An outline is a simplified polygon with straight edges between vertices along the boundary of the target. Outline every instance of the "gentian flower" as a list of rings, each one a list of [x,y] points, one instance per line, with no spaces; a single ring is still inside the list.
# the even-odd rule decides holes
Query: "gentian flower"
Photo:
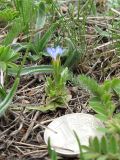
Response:
[[[47,50],[48,53],[55,61],[58,55],[62,55],[64,51],[63,50],[60,46],[55,47],[57,48],[54,48],[50,47],[52,48],[48,47]]]

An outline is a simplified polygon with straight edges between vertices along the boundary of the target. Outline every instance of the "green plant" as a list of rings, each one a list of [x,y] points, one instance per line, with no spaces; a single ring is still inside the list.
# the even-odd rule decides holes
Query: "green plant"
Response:
[[[10,8],[6,8],[8,9],[5,9],[1,11],[0,12],[0,21],[10,21],[14,19],[15,19],[15,18],[18,14],[18,12]]]
[[[119,141],[120,143],[120,136],[119,139],[116,135],[112,134],[106,135],[104,136],[100,139],[96,138],[98,137],[91,138],[90,136],[89,142],[89,146],[84,146],[80,144],[80,141],[76,133],[75,132],[75,136],[77,140],[80,150],[80,160],[119,160],[120,158],[120,146]]]
[[[119,104],[120,84],[120,80],[118,79],[107,80],[101,85],[100,85],[93,79],[84,75],[80,75],[79,77],[78,75],[77,81],[81,86],[87,88],[92,94],[92,98],[90,98],[89,103],[90,107],[98,114],[96,116],[102,120],[104,121],[109,120],[114,116],[114,113],[117,106]],[[116,103],[118,103],[116,105],[114,100],[113,102],[113,97],[116,97],[118,101]]]
[[[51,159],[52,160],[57,160],[57,156],[56,152],[52,149],[51,150],[50,138],[48,140],[48,152]]]
[[[47,3],[48,2],[42,1],[38,2],[33,0],[21,0],[23,1],[17,0],[13,0],[13,2],[14,10],[12,7],[10,8],[5,9],[0,12],[0,17],[6,21],[13,20],[7,24],[9,24],[9,29],[8,33],[1,44],[6,45],[4,46],[11,45],[14,49],[15,43],[11,44],[16,37],[21,33],[23,34],[24,33],[28,42],[30,37],[31,41],[32,42],[28,43],[26,41],[25,45],[23,43],[23,49],[28,48],[29,46],[29,50],[33,53],[27,55],[32,61],[34,60],[36,61],[40,59],[47,44],[50,39],[58,26],[58,22],[54,22],[50,27],[49,25],[44,33],[45,34],[41,34],[41,29],[42,31],[46,21]],[[22,47],[22,42],[21,45]]]
[[[11,90],[10,89],[9,94],[4,85],[5,79],[5,77],[7,74],[8,69],[13,68],[11,69],[16,69],[17,67],[18,66],[14,63],[17,59],[19,55],[19,54],[13,51],[10,47],[0,46],[0,116],[2,116],[5,112],[9,106],[10,102],[11,102],[16,90],[19,83],[19,78],[16,78],[16,79]]]
[[[35,60],[36,60],[40,59],[43,53],[43,49],[44,50],[52,35],[55,31],[58,26],[59,23],[57,22],[55,23],[53,23],[44,34],[45,35],[41,36],[37,34],[37,36],[35,33],[35,40],[33,44],[31,44],[31,47],[36,54],[35,56],[34,54],[30,57],[32,58],[36,57]]]
[[[84,153],[85,160],[89,159],[89,160],[93,159],[97,160],[101,159],[110,160],[119,160],[120,158],[120,144],[119,146],[120,138],[120,124],[119,126],[120,120],[120,115],[119,113],[115,113],[115,109],[119,106],[120,90],[120,80],[118,79],[107,80],[102,84],[100,85],[93,79],[84,75],[78,76],[78,80],[74,80],[81,85],[79,86],[81,86],[88,89],[91,93],[92,94],[92,98],[90,98],[89,103],[90,107],[98,114],[96,115],[100,120],[104,121],[105,125],[106,128],[99,128],[107,134],[100,140],[96,139],[98,138],[90,139],[89,147],[82,147],[88,151]]]
[[[42,38],[38,36],[40,34],[39,31],[43,26],[45,22],[46,16],[45,7],[44,2],[42,2],[36,3],[35,1],[31,0],[22,0],[24,1],[17,0],[13,0],[12,3],[14,7],[14,9],[13,9],[11,4],[11,8],[7,8],[2,10],[1,12],[1,16],[7,20],[8,20],[7,16],[8,17],[13,20],[9,23],[10,29],[8,32],[7,36],[5,38],[2,43],[5,46],[11,45],[13,49],[17,50],[14,46],[17,44],[13,43],[15,44],[11,44],[16,37],[21,33],[24,32],[27,36],[27,40],[31,42],[26,42],[23,46],[21,42],[19,51],[23,49],[24,49],[25,52],[26,50],[31,52],[31,56],[30,57],[29,52],[27,55],[27,57],[31,58],[32,60],[35,59],[36,55],[32,53],[36,52],[38,56],[37,55],[37,60],[40,59],[41,55],[40,52],[43,51],[43,50],[48,42],[52,34],[56,28],[58,24],[57,23],[52,25],[48,30],[42,37]],[[51,66],[47,66],[43,65],[42,66],[38,65],[38,66],[23,67],[21,72],[20,75],[23,75],[37,72],[35,73],[42,72],[40,73],[46,72],[50,72],[52,71]],[[8,70],[8,74],[16,75],[19,69],[14,67],[10,68],[9,66]],[[14,11],[16,14],[17,12],[17,17],[14,17],[14,13],[12,11]],[[35,42],[34,39],[35,37],[39,37],[38,38]],[[11,12],[9,16],[10,9],[11,11]],[[8,10],[9,12],[6,11]]]
[[[9,93],[6,92],[4,88],[3,89],[1,85],[0,87],[0,117],[5,114],[5,112],[8,108],[13,98],[19,83],[19,78],[16,78],[16,79],[10,91],[9,92]]]
[[[83,146],[82,147],[87,151],[83,153],[83,155],[85,160],[120,160],[120,147],[118,139],[115,136],[111,135],[110,136],[106,136],[102,137],[101,141],[100,139],[99,141],[97,137],[93,138],[90,138],[89,143],[89,147]]]
[[[62,108],[66,106],[68,101],[69,101],[71,97],[66,87],[66,81],[69,79],[68,68],[63,68],[61,65],[60,55],[62,55],[63,51],[63,49],[59,46],[55,48],[47,48],[48,55],[49,54],[52,58],[52,65],[50,66],[46,69],[44,65],[42,70],[47,71],[52,73],[52,76],[47,78],[46,81],[45,87],[46,99],[46,103],[44,105],[31,107],[27,107],[28,109],[39,110],[43,112],[50,110],[54,110],[58,107],[62,107]],[[28,70],[29,72],[29,69]],[[21,72],[22,74],[22,71]]]
[[[37,66],[32,66],[24,67],[21,69],[20,76],[24,76],[25,75],[39,73],[39,74],[42,73],[42,74],[47,73],[52,73],[53,71],[53,69],[51,65],[35,65]],[[8,75],[16,76],[19,70],[19,68],[8,68],[8,73],[7,71]]]
[[[19,55],[19,54],[13,51],[10,47],[0,46],[0,69],[1,77],[0,75],[1,79],[1,84],[3,87],[4,81],[4,75],[6,75],[8,68],[12,68],[16,69],[17,67],[17,66],[14,62],[16,61],[14,60],[18,60],[17,59]]]
[[[90,14],[95,14],[95,4],[93,0],[82,1],[78,0],[76,3],[76,5],[71,1],[69,2],[68,9],[65,15],[62,14],[59,5],[60,7],[60,4],[56,2],[56,4],[53,0],[53,7],[56,12],[57,12],[58,16],[58,17],[61,21],[60,26],[61,32],[60,32],[62,36],[59,36],[56,43],[62,40],[63,41],[62,43],[66,44],[67,49],[66,54],[66,58],[64,64],[65,67],[70,67],[68,68],[73,69],[77,67],[79,63],[81,63],[84,59],[84,57],[87,51],[87,42],[86,37],[87,29],[86,31],[87,16]],[[64,36],[65,33],[65,38]]]
[[[16,9],[19,13],[19,17],[20,17],[22,21],[22,25],[24,26],[23,29],[24,27],[24,32],[28,32],[29,30],[30,28],[31,30],[31,26],[33,22],[32,23],[33,19],[34,15],[35,17],[35,4],[33,0],[21,0],[23,1],[18,0],[14,0],[14,2]]]
[[[14,13],[16,11],[17,13],[17,17],[15,18],[14,19],[9,25],[11,26],[11,28],[8,33],[6,37],[2,43],[2,44],[6,45],[6,46],[11,44],[14,38],[15,38],[22,32],[29,34],[28,33],[29,31],[32,27],[33,19],[35,16],[35,6],[33,0],[21,0],[23,1],[17,0],[13,0],[15,8],[15,9]],[[6,18],[8,14],[9,16],[9,13],[7,13],[6,16]]]
[[[15,91],[17,88],[19,81],[17,77],[15,81],[15,82],[10,92],[8,94],[7,90],[4,85],[5,77],[7,74],[13,75],[18,77],[23,75],[37,73],[49,73],[53,72],[53,68],[49,65],[40,65],[34,66],[24,67],[25,62],[29,52],[34,35],[34,30],[31,31],[34,22],[32,21],[33,19],[32,18],[36,16],[36,7],[32,0],[29,1],[23,0],[24,1],[14,0],[14,2],[18,16],[11,21],[11,28],[3,42],[4,46],[0,46],[0,71],[1,73],[0,78],[1,82],[0,89],[0,103],[1,101],[0,110],[0,116],[3,115],[9,106],[10,103],[15,93]],[[15,45],[11,44],[14,38],[17,37],[20,32],[24,32],[25,35],[26,33],[29,41],[26,45],[25,48],[25,53],[22,59],[21,65],[16,65],[16,63],[13,63],[19,58],[19,54],[9,47],[8,45],[14,46]],[[43,37],[40,42],[41,44],[40,49],[42,50],[45,46],[47,44],[48,40],[52,33],[52,26],[49,31]],[[37,18],[37,25],[40,25],[40,18],[39,21],[37,16]],[[55,26],[56,25],[53,25],[53,29]],[[29,36],[29,32],[30,34],[30,39]]]
[[[65,85],[66,85],[66,82],[68,78],[68,68],[62,68],[60,60],[60,56],[58,55],[62,55],[63,51],[62,48],[60,48],[59,46],[55,48],[47,48],[48,53],[49,53],[52,58],[53,73],[53,77],[51,77],[47,78],[46,87],[46,93],[48,97],[47,100],[47,106],[50,102],[50,105],[53,104],[53,108],[50,109],[56,109],[54,108],[59,107],[62,106],[62,108],[64,104],[66,104],[69,98],[68,97],[68,93],[67,89]]]

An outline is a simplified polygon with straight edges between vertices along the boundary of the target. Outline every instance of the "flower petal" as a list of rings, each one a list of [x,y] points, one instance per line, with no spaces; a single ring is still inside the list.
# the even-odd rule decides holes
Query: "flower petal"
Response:
[[[52,48],[48,47],[47,50],[48,54],[52,55],[52,51],[53,53]]]
[[[56,49],[56,53],[62,55],[64,51],[63,50],[60,46],[57,46]]]
[[[47,50],[48,54],[54,59],[56,59],[57,55],[56,53],[56,49],[54,48],[52,48],[48,47]]]

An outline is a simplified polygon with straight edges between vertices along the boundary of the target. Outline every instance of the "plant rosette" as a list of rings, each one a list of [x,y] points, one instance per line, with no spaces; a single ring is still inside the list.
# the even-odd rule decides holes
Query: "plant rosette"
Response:
[[[51,109],[54,110],[59,107],[63,107],[62,108],[68,103],[71,98],[71,96],[67,88],[66,87],[66,83],[68,76],[68,68],[63,68],[61,65],[60,56],[63,54],[64,50],[59,46],[55,47],[57,48],[47,48],[47,51],[50,56],[51,56],[52,60],[53,72],[53,76],[48,78],[47,79],[45,88],[46,96],[47,96],[46,101],[46,106],[50,106]]]
[[[63,94],[62,92],[62,95],[56,96],[54,98],[48,97],[46,99],[46,104],[45,108],[49,106],[50,110],[55,110],[57,108],[66,108],[67,104],[71,99],[72,96],[71,95],[68,89],[65,90],[67,91]]]

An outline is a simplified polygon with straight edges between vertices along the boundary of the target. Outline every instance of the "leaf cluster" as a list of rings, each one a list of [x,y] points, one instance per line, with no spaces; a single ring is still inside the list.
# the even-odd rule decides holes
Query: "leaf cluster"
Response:
[[[57,73],[54,73],[55,72],[53,68],[53,76],[54,77],[51,77],[47,78],[46,83],[45,92],[46,90],[46,95],[48,96],[47,101],[47,103],[56,103],[57,105],[57,107],[62,106],[66,105],[64,104],[66,103],[70,100],[67,99],[69,99],[69,95],[66,87],[66,82],[68,78],[68,68],[63,69],[61,66],[60,69],[62,71],[57,71]],[[55,106],[54,109],[56,108]]]
[[[19,56],[19,54],[13,51],[10,47],[0,46],[0,67],[3,71],[7,71],[7,68],[12,68],[10,67],[15,68],[18,66],[14,63],[18,58]]]
[[[100,85],[93,79],[84,75],[81,75],[77,77],[77,81],[80,85],[80,86],[85,88],[90,91],[90,92],[92,95],[91,100],[90,98],[89,103],[90,107],[98,114],[96,116],[102,120],[105,121],[112,118],[114,114],[116,108],[119,103],[120,85],[120,80],[118,79],[107,80],[101,85]],[[114,100],[116,97],[117,99],[118,104],[116,104]]]
[[[11,8],[7,8],[5,9],[0,11],[0,21],[6,22],[11,21],[16,18],[14,17],[17,17],[18,13],[17,11]]]
[[[104,136],[100,139],[96,138],[98,137],[90,138],[89,141],[89,145],[87,146],[83,146],[81,145],[77,135],[75,132],[75,136],[77,140],[79,146],[80,152],[80,160],[120,160],[120,139],[116,138],[114,135]],[[57,160],[57,155],[56,155],[54,150],[51,149],[50,140],[49,141],[48,146],[48,150],[51,160],[53,160],[52,154],[53,155],[54,155]]]
[[[102,140],[98,140],[98,138],[97,137],[93,138],[90,138],[89,142],[89,146],[88,147],[84,146],[82,147],[86,150],[85,151],[83,154],[84,159],[87,160],[119,160],[120,158],[120,145],[117,138],[115,136],[111,135],[110,136],[106,137],[108,136],[104,136],[100,139]]]

